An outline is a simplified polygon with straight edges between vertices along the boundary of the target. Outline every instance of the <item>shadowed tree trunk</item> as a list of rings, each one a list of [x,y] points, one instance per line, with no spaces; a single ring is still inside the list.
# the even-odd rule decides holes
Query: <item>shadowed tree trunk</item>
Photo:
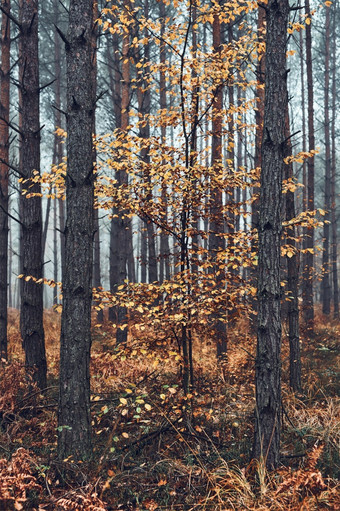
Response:
[[[46,388],[46,360],[43,321],[43,286],[28,278],[42,279],[43,275],[42,246],[42,220],[41,197],[37,196],[29,198],[21,194],[20,199],[20,212],[22,233],[21,256],[21,271],[24,276],[22,284],[21,297],[20,326],[24,349],[26,366],[35,370],[34,377],[40,388]],[[33,178],[35,172],[40,172],[40,132],[41,128],[39,120],[39,71],[38,48],[38,0],[27,2],[22,0],[20,4],[19,19],[21,26],[19,44],[20,49],[19,68],[19,74],[21,105],[21,142],[20,146],[21,158],[21,173],[27,179]],[[29,190],[33,193],[40,194],[40,184],[36,183]]]
[[[11,4],[9,0],[2,0],[1,5],[5,12],[2,13],[1,36],[1,67],[0,74],[1,78],[0,99],[0,359],[7,359],[7,311],[8,289],[8,187],[8,181],[9,169],[6,164],[9,160],[9,128],[8,124],[9,120],[10,94],[10,21],[8,17],[5,13],[10,13]]]
[[[218,179],[216,183],[212,182],[211,187],[210,225],[209,248],[214,266],[211,270],[215,275],[216,287],[223,287],[224,273],[220,267],[219,254],[225,247],[223,235],[224,231],[224,219],[222,209],[222,191],[218,184]],[[212,141],[211,156],[214,175],[219,176],[222,170],[222,122],[223,88],[221,83],[220,83],[216,92],[213,107],[212,134]],[[214,322],[213,331],[217,349],[217,355],[218,359],[222,359],[226,354],[227,349],[226,328],[226,323],[219,320],[220,312]],[[213,50],[218,60],[221,52],[221,28],[219,15],[215,13],[213,25]]]
[[[67,152],[68,158],[66,184],[65,270],[63,285],[63,306],[61,330],[60,371],[60,384],[58,426],[58,455],[62,459],[71,455],[76,459],[87,459],[92,455],[90,400],[90,371],[92,279],[93,259],[93,236],[94,232],[93,215],[94,189],[93,154],[92,132],[94,124],[95,101],[92,77],[92,54],[93,0],[70,0],[69,23],[66,48],[67,66]]]
[[[284,167],[285,145],[285,114],[287,107],[286,62],[287,30],[289,7],[288,0],[269,0],[266,9],[267,32],[266,36],[265,93],[264,125],[262,147],[262,162],[258,234],[258,332],[256,362],[256,416],[253,455],[256,459],[263,460],[268,468],[276,467],[279,462],[281,419],[281,363],[280,359],[281,345],[281,296],[280,273],[280,257],[282,222],[282,182]]]
[[[337,58],[336,51],[337,47],[336,40],[336,3],[335,1],[333,10],[332,51],[332,115],[331,142],[332,146],[331,153],[331,211],[332,239],[332,269],[333,291],[333,314],[334,318],[339,318],[339,296],[338,281],[337,258],[337,227],[336,204],[336,179],[337,175],[336,162],[336,103],[337,97],[336,68]]]

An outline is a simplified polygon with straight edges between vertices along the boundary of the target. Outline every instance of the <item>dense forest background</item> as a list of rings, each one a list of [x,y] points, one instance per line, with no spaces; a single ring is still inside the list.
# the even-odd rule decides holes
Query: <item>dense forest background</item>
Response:
[[[0,502],[4,509],[283,509],[336,509],[339,471],[339,405],[338,394],[339,298],[338,294],[339,136],[339,6],[337,2],[289,4],[287,0],[248,1],[146,0],[93,1],[89,0],[1,0],[0,141],[0,339],[1,361],[0,402]]]

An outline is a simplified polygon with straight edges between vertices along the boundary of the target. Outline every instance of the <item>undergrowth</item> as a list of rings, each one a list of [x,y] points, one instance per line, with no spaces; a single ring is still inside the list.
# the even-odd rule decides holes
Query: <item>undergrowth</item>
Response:
[[[49,368],[48,388],[40,393],[24,370],[17,313],[11,310],[9,331],[10,341],[10,362],[0,368],[0,509],[112,511],[125,510],[293,510],[339,509],[340,438],[338,370],[339,325],[318,317],[315,333],[302,341],[304,388],[300,395],[294,395],[287,386],[288,342],[283,341],[283,392],[282,465],[277,471],[268,473],[262,463],[250,462],[253,432],[254,398],[254,366],[255,340],[245,334],[247,327],[241,320],[229,340],[228,359],[225,368],[216,367],[214,347],[205,332],[194,340],[195,387],[188,396],[183,396],[180,371],[181,359],[171,332],[165,339],[150,331],[138,332],[133,329],[126,349],[117,349],[113,341],[115,332],[109,324],[94,329],[91,369],[93,436],[94,456],[89,463],[81,463],[74,459],[58,460],[56,454],[56,427],[57,423],[59,347],[58,342],[59,316],[51,310],[45,313],[45,327]]]

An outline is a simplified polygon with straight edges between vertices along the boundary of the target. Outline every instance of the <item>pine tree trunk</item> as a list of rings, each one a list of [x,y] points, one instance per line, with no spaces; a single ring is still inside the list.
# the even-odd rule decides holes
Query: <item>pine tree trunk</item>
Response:
[[[253,455],[256,459],[263,460],[268,468],[276,467],[279,462],[281,420],[281,363],[280,359],[281,345],[281,301],[280,260],[282,221],[282,181],[284,168],[285,144],[285,114],[287,106],[286,61],[287,33],[289,6],[288,0],[269,0],[266,9],[267,32],[266,36],[265,93],[264,125],[262,147],[262,166],[258,233],[259,237],[258,256],[258,333],[256,363],[256,415]]]
[[[332,238],[332,269],[333,291],[333,316],[335,319],[339,318],[339,293],[338,280],[337,257],[337,226],[336,203],[336,180],[337,176],[336,159],[336,105],[337,97],[336,68],[337,58],[336,51],[337,47],[336,42],[336,30],[337,26],[336,19],[336,1],[333,9],[332,52],[332,113],[331,117],[332,121],[331,136],[331,142],[332,146],[331,153],[331,216]]]
[[[305,325],[308,329],[312,328],[314,320],[314,307],[313,282],[314,260],[313,249],[314,251],[314,230],[311,226],[310,228],[305,229],[304,235],[306,236],[306,247],[307,251],[303,259],[303,287],[302,291],[303,305],[303,316]],[[307,78],[308,112],[308,140],[309,146],[308,151],[315,150],[314,119],[314,101],[312,59],[312,49],[311,24],[306,24],[306,56]],[[308,159],[307,184],[307,211],[314,211],[314,157]],[[306,15],[310,16],[310,7],[309,0],[305,1],[305,11]]]
[[[160,87],[160,95],[159,99],[160,109],[165,113],[167,106],[167,96],[165,76],[165,72],[164,68],[166,64],[166,46],[163,38],[164,34],[165,20],[166,13],[165,12],[165,5],[163,1],[159,1],[159,11],[161,26],[160,55],[160,59],[161,67],[159,79]],[[159,279],[160,283],[170,278],[170,258],[169,237],[168,233],[162,231],[160,237],[160,256]],[[162,183],[161,194],[164,211],[164,223],[166,224],[168,220],[167,201],[167,187],[166,183]],[[166,127],[162,122],[161,129],[161,142],[164,146],[166,142]]]
[[[71,455],[76,459],[88,459],[92,453],[91,436],[90,383],[91,315],[94,225],[93,220],[94,187],[92,130],[94,126],[95,101],[92,77],[92,56],[93,4],[92,0],[71,0],[69,12],[68,44],[66,45],[67,67],[67,151],[68,159],[66,183],[66,209],[67,213],[65,233],[65,273],[63,283],[63,306],[61,332],[60,383],[58,427],[58,456],[63,459]]]
[[[215,282],[218,289],[222,289],[224,278],[224,273],[220,267],[217,254],[225,248],[224,238],[221,236],[224,232],[224,219],[222,211],[223,202],[221,188],[213,183],[211,187],[210,222],[209,250],[211,255],[213,266],[211,270],[215,275]],[[218,83],[213,106],[212,134],[212,144],[211,155],[214,174],[219,175],[222,168],[222,123],[223,93],[222,83]],[[219,360],[224,358],[227,351],[226,324],[219,319],[220,313],[218,312],[214,320],[213,333],[217,348],[217,356]],[[213,28],[213,48],[218,59],[221,51],[221,27],[219,17],[217,13],[214,17]]]
[[[331,208],[331,150],[329,104],[330,66],[330,7],[326,6],[325,31],[325,62],[324,85],[324,124],[325,146],[325,164],[324,187],[324,206],[325,214],[324,218],[323,235],[322,271],[323,272],[321,288],[322,290],[322,310],[323,314],[329,315],[331,310],[331,296],[330,273],[330,230]]]
[[[8,295],[8,214],[8,182],[9,168],[6,164],[9,160],[9,128],[8,124],[9,120],[10,94],[10,49],[11,45],[10,32],[10,21],[8,17],[5,13],[10,13],[11,6],[9,0],[2,0],[1,5],[5,12],[2,13],[1,36],[1,68],[0,72],[1,76],[0,95],[0,200],[0,359],[7,359],[7,317]]]
[[[256,95],[257,105],[255,113],[256,130],[255,135],[255,157],[254,164],[255,168],[261,168],[262,164],[261,147],[263,135],[264,101],[265,57],[261,52],[257,63],[256,76],[257,80]],[[259,191],[258,187],[253,187],[253,198],[251,206],[251,223],[253,234],[258,227],[259,203]],[[265,10],[261,8],[258,9],[257,30],[258,43],[262,43],[265,39]],[[257,321],[256,311],[257,303],[255,299],[251,297],[251,303],[252,311],[250,317],[250,323],[251,331],[255,334],[256,331]],[[250,276],[254,287],[256,286],[258,275],[257,268],[255,265],[250,271]],[[254,235],[252,237],[252,252],[256,254],[257,248],[257,241]]]
[[[21,270],[24,276],[22,286],[20,320],[20,326],[25,354],[26,367],[34,370],[34,379],[41,389],[46,387],[46,374],[47,370],[44,337],[43,318],[43,285],[34,283],[30,276],[40,280],[43,276],[42,245],[42,218],[41,197],[37,196],[30,198],[20,195],[20,212],[22,232],[22,266]],[[32,178],[35,172],[40,172],[40,132],[41,128],[39,120],[39,68],[38,45],[38,1],[25,2],[21,0],[19,17],[21,26],[19,43],[20,47],[19,72],[21,103],[21,171],[27,180]],[[40,184],[36,183],[30,188],[30,192],[40,194]]]
[[[296,246],[296,234],[294,225],[290,225],[287,229],[287,243],[291,248],[291,253],[287,258],[287,292],[288,302],[287,306],[288,326],[288,333],[290,352],[289,358],[290,362],[290,367],[289,378],[291,388],[295,391],[301,390],[301,359],[299,329],[299,313],[298,290],[299,276],[300,256]],[[286,221],[292,220],[295,216],[295,199],[293,191],[289,190],[286,193]],[[286,117],[286,137],[287,141],[286,148],[286,156],[292,155],[292,151],[290,135],[289,110],[287,100]],[[293,165],[292,162],[286,165],[286,173],[285,178],[288,180],[293,178]]]

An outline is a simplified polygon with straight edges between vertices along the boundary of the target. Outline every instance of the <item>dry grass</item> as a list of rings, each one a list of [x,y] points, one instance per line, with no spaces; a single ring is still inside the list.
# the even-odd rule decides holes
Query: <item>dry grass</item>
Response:
[[[5,456],[1,462],[1,477],[7,482],[17,477],[12,493],[0,484],[0,503],[10,506],[3,509],[68,509],[98,511],[143,510],[300,510],[339,509],[338,491],[340,432],[340,408],[336,391],[337,352],[340,336],[339,325],[318,318],[319,329],[303,343],[304,393],[295,397],[286,386],[288,349],[287,342],[283,342],[283,398],[284,406],[282,442],[283,466],[277,471],[269,474],[261,463],[249,463],[253,432],[255,340],[246,335],[247,327],[242,319],[229,339],[228,360],[225,370],[217,368],[213,343],[209,339],[209,332],[202,332],[194,338],[195,391],[187,399],[181,391],[180,362],[171,332],[165,337],[149,329],[142,333],[133,330],[126,349],[118,351],[114,343],[114,330],[108,325],[94,329],[91,372],[94,442],[94,460],[87,465],[69,461],[65,463],[58,462],[55,455],[56,439],[57,380],[59,359],[59,315],[52,311],[45,311],[45,327],[50,389],[43,395],[28,386],[24,371],[17,312],[11,309],[9,332],[11,365],[2,369],[0,408],[1,423],[0,446]],[[37,484],[33,493],[22,482],[23,473],[13,473],[13,452],[26,459],[27,484]]]

